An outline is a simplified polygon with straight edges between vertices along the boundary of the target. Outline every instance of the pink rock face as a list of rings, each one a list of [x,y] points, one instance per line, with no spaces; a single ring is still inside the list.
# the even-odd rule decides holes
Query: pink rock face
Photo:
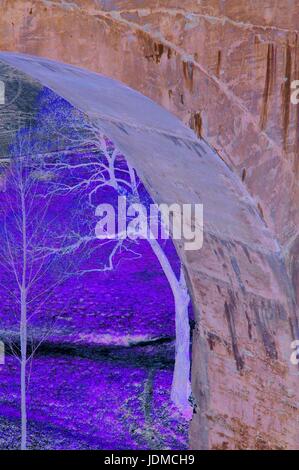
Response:
[[[198,3],[190,0],[182,5],[177,1],[137,2],[133,0],[102,2],[87,0],[72,2],[31,2],[2,0],[4,14],[1,18],[0,46],[2,50],[23,52],[50,58],[82,66],[121,80],[166,107],[208,140],[226,162],[236,170],[256,200],[262,215],[273,228],[280,241],[285,245],[298,231],[298,212],[296,202],[298,198],[298,138],[299,106],[291,105],[291,81],[299,79],[297,38],[298,4],[294,1],[274,7],[268,2],[234,2],[224,3],[217,0]]]
[[[299,107],[291,104],[290,82],[299,78],[298,34],[298,1],[281,2],[275,7],[267,0],[222,2],[218,0],[200,2],[171,0],[155,2],[130,0],[56,2],[3,0],[0,22],[0,49],[45,57],[80,66],[120,80],[159,103],[192,127],[198,136],[204,137],[239,178],[238,184],[206,156],[199,170],[201,179],[186,169],[181,183],[206,200],[208,207],[204,248],[199,253],[187,254],[178,247],[187,269],[196,311],[196,326],[193,353],[193,390],[197,407],[191,427],[191,448],[298,448],[298,371],[290,362],[290,346],[298,328],[296,296],[298,280],[298,229],[299,225],[298,196],[298,141]],[[165,178],[171,183],[177,176],[165,167],[163,181],[153,178],[150,182],[155,193],[162,195]],[[237,189],[239,184],[245,186],[252,199],[252,207],[245,210],[242,204],[243,193]]]

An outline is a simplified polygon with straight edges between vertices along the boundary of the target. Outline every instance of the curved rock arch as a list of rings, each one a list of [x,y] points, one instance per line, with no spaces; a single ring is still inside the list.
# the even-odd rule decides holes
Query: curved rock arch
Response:
[[[282,3],[269,8],[268,2],[259,0],[234,2],[185,0],[183,5],[177,0],[153,0],[149,9],[147,0],[0,0],[2,11],[0,22],[0,49],[37,55],[83,67],[119,80],[144,94],[163,106],[196,131],[198,136],[203,136],[222,158],[240,177],[255,201],[261,215],[281,245],[291,280],[296,278],[293,261],[298,262],[297,238],[299,225],[298,142],[299,107],[291,104],[291,82],[299,78],[298,7],[295,0],[289,0],[287,7]],[[294,291],[298,287],[293,283]]]
[[[297,370],[290,362],[290,344],[294,337],[297,325],[293,293],[279,245],[258,212],[253,201],[237,177],[204,140],[198,138],[176,118],[149,99],[116,81],[83,69],[35,57],[2,53],[0,57],[2,72],[31,88],[46,86],[97,122],[105,134],[110,137],[138,171],[155,202],[204,203],[204,245],[200,251],[184,251],[182,243],[177,242],[177,250],[185,266],[193,299],[196,321],[193,343],[193,365],[192,376],[195,411],[191,426],[191,448],[296,448],[298,442],[297,415],[295,411],[298,403]]]
[[[147,1],[133,0],[1,0],[2,13],[0,20],[0,50],[32,54],[86,68],[120,80],[164,106],[206,139],[229,165],[241,176],[250,193],[254,197],[262,215],[288,253],[298,232],[299,212],[297,205],[299,191],[298,178],[298,137],[299,108],[290,104],[290,83],[298,78],[298,7],[295,0],[270,8],[267,2],[242,0],[238,5],[217,0],[200,2],[188,0],[183,4],[175,0],[153,0],[149,9]]]

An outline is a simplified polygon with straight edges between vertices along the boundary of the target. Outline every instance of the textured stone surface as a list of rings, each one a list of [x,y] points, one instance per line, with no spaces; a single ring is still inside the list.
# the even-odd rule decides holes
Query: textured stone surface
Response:
[[[226,161],[236,169],[255,198],[264,217],[275,229],[278,237],[285,245],[296,237],[299,217],[296,202],[298,198],[297,165],[299,107],[290,104],[290,81],[299,75],[297,34],[298,26],[298,5],[293,1],[273,6],[271,2],[248,2],[192,1],[184,2],[184,7],[178,1],[99,1],[95,0],[59,1],[1,1],[4,14],[1,18],[0,46],[2,50],[19,51],[43,56],[86,67],[123,81],[168,108],[206,137]],[[264,182],[264,173],[269,177]],[[284,189],[278,191],[277,185]]]
[[[299,108],[290,104],[290,82],[298,77],[298,6],[295,1],[281,2],[274,7],[270,1],[254,2],[186,1],[183,8],[178,1],[46,1],[1,1],[3,14],[0,19],[0,48],[43,56],[85,67],[123,81],[169,109],[209,142],[248,188],[248,194],[234,175],[203,142],[196,158],[196,147],[191,151],[193,137],[177,141],[162,135],[156,145],[150,132],[124,123],[129,134],[134,133],[136,145],[116,126],[101,120],[104,128],[128,157],[132,158],[156,200],[172,200],[174,195],[181,201],[202,201],[206,207],[206,232],[204,248],[197,254],[181,254],[187,268],[193,293],[197,322],[194,345],[193,386],[197,407],[191,430],[191,447],[196,448],[298,448],[298,372],[289,362],[290,342],[296,334],[296,307],[294,294],[298,281],[298,138]],[[67,75],[63,74],[59,85],[45,82],[86,112],[91,112],[90,104],[79,99],[80,90],[62,88]],[[160,175],[152,174],[154,165],[159,167]],[[173,165],[174,154],[178,164]],[[185,193],[186,184],[191,190]]]

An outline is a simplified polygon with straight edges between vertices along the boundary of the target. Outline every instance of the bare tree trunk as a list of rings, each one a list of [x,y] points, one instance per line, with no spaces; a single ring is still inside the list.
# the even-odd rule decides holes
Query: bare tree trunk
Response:
[[[21,194],[22,218],[23,260],[22,283],[20,287],[21,291],[21,313],[20,332],[21,354],[21,450],[27,450],[27,415],[26,392],[26,374],[27,352],[27,290],[26,286],[27,272],[27,222],[24,192],[22,187]]]
[[[171,394],[172,401],[178,405],[185,417],[190,418],[192,417],[192,411],[189,399],[191,393],[190,376],[190,335],[189,312],[189,306],[190,300],[182,268],[181,269],[181,273],[179,286],[174,294],[175,304],[176,326],[176,356]]]
[[[192,415],[192,408],[189,399],[191,393],[190,376],[190,337],[189,308],[190,298],[185,279],[183,268],[181,266],[179,281],[164,251],[154,236],[150,229],[147,240],[156,256],[167,279],[173,294],[175,305],[176,341],[175,366],[171,391],[171,398],[173,402],[186,418],[191,419]],[[136,180],[134,168],[128,164],[132,190],[133,194],[140,199]]]
[[[176,342],[175,366],[171,392],[171,399],[185,417],[189,419],[192,415],[192,409],[189,400],[191,391],[190,378],[190,337],[189,308],[190,299],[185,280],[183,269],[181,269],[179,282],[167,257],[159,243],[153,237],[149,237],[148,241],[160,264],[172,290],[175,304]]]
[[[26,394],[26,374],[27,352],[27,316],[26,293],[22,288],[21,299],[21,318],[20,331],[21,353],[21,450],[27,450],[27,417]]]

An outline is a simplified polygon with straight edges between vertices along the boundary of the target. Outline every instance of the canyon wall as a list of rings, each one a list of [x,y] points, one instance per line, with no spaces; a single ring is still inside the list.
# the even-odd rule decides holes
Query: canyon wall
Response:
[[[247,190],[257,212],[256,235],[249,238],[237,237],[243,214],[240,208],[233,214],[222,213],[219,207],[213,207],[214,213],[206,222],[206,242],[200,256],[190,257],[186,262],[191,270],[190,280],[197,317],[197,326],[194,333],[193,387],[197,409],[191,428],[191,447],[197,448],[298,448],[298,395],[296,391],[296,367],[290,366],[287,354],[291,341],[296,337],[297,319],[299,238],[298,183],[298,141],[299,107],[291,104],[291,81],[299,78],[298,34],[299,26],[299,7],[297,1],[190,1],[82,0],[47,1],[1,0],[0,49],[45,57],[83,67],[122,81],[168,109],[210,144]],[[192,181],[192,188],[203,201],[212,204],[213,192],[222,191],[211,170],[204,175],[208,184]],[[265,245],[257,226],[261,223],[272,233],[271,249]],[[236,199],[241,197],[224,174],[220,176]],[[255,230],[249,223],[247,230]]]

